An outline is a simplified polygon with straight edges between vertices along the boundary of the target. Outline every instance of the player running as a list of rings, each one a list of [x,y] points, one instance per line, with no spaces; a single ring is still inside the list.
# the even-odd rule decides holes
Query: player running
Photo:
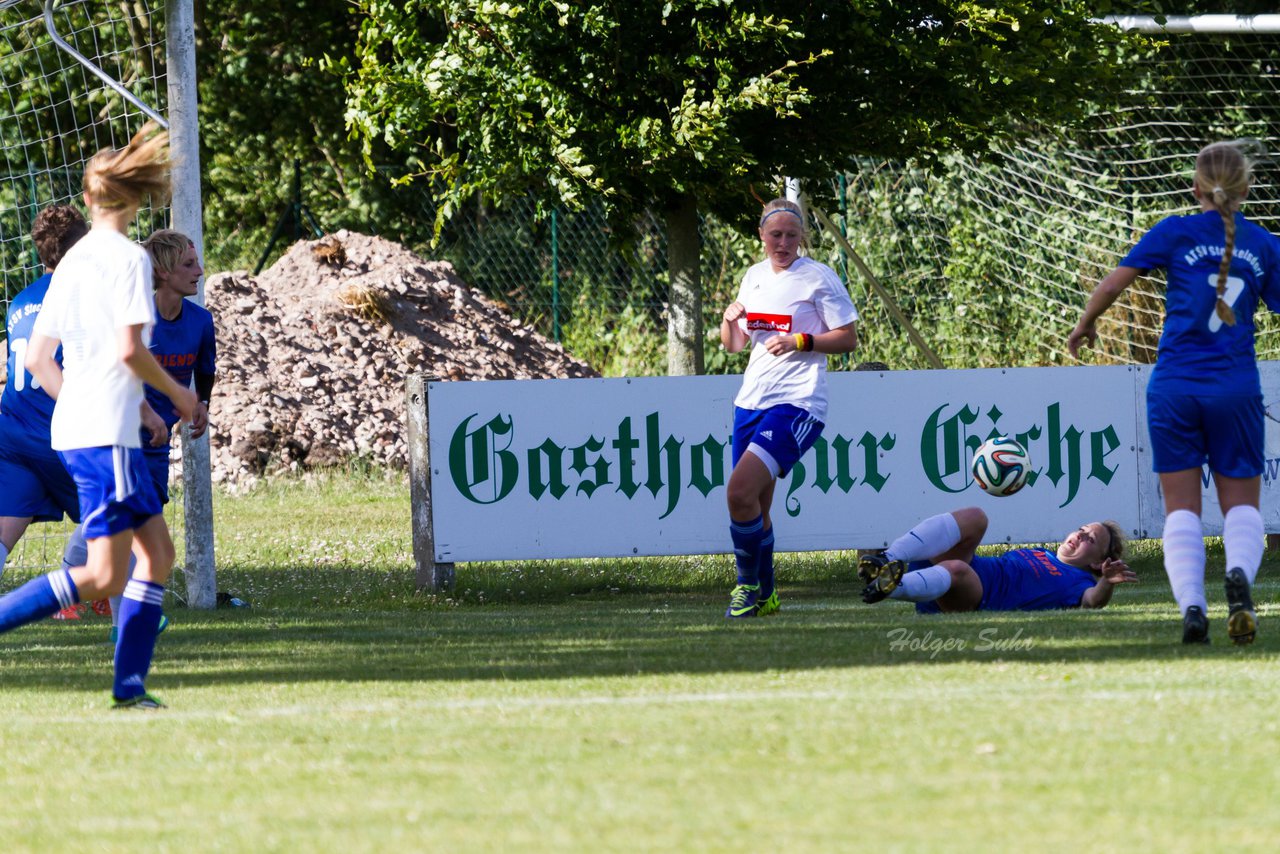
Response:
[[[164,391],[185,421],[193,416],[197,403],[194,392],[177,384],[145,347],[154,316],[151,262],[145,251],[125,235],[145,197],[164,195],[168,186],[167,134],[149,123],[121,150],[102,150],[89,161],[84,174],[84,197],[93,224],[88,234],[68,252],[56,270],[31,337],[25,364],[56,401],[50,440],[76,482],[89,554],[86,566],[53,571],[0,598],[0,632],[52,615],[62,607],[124,590],[112,693],[116,709],[153,709],[163,707],[145,688],[161,615],[161,604],[174,557],[173,545],[141,451],[139,438],[144,381]],[[138,558],[133,578],[126,583],[130,549]],[[62,369],[52,358],[60,343],[65,344]]]
[[[738,575],[725,617],[738,618],[769,615],[779,609],[773,569],[774,536],[769,512],[777,476],[785,475],[820,436],[827,409],[826,354],[851,352],[858,343],[854,324],[859,316],[844,286],[831,268],[798,254],[806,231],[800,207],[787,199],[776,199],[765,205],[758,229],[767,259],[751,267],[744,277],[737,300],[725,308],[720,329],[721,343],[728,352],[737,353],[750,343],[753,349],[735,405],[732,457],[734,465],[726,491]]]
[[[214,324],[210,312],[186,298],[196,295],[203,271],[192,240],[177,230],[163,229],[154,232],[143,244],[152,262],[155,291],[156,321],[151,333],[149,349],[163,368],[184,388],[194,385],[198,402],[191,421],[190,438],[195,439],[204,434],[208,425],[208,408],[215,380],[216,348]],[[147,384],[145,391],[148,406],[160,418],[162,430],[153,438],[145,426],[140,438],[144,457],[156,492],[162,504],[169,503],[169,478],[173,427],[179,422],[173,403],[160,391]],[[73,535],[64,559],[65,566],[83,565],[86,556],[84,539],[78,529]],[[111,597],[113,643],[117,640],[120,597]],[[161,632],[168,625],[167,617],[162,617]]]

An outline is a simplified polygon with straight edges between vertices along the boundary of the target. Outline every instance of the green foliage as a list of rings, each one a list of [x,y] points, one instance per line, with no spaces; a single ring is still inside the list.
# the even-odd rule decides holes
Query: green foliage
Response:
[[[426,175],[443,181],[456,208],[476,191],[502,200],[537,188],[572,206],[597,193],[626,218],[692,193],[701,207],[739,213],[751,185],[767,187],[781,174],[824,178],[853,154],[880,153],[898,157],[961,148],[978,148],[1035,116],[1068,120],[1113,82],[1116,70],[1097,58],[1128,39],[1112,29],[1088,25],[1096,5],[1060,4],[1050,19],[1033,3],[948,2],[912,8],[874,0],[806,3],[785,17],[771,13],[769,4],[694,0],[645,0],[629,4],[570,4],[543,0],[480,4],[441,0],[364,0],[358,6],[365,16],[353,66],[348,117],[368,147],[378,142],[422,154]],[[454,212],[446,206],[439,211],[438,227]]]
[[[304,203],[326,231],[348,228],[385,235],[411,244],[422,241],[422,230],[416,225],[418,197],[394,193],[387,178],[366,171],[361,146],[348,138],[342,106],[344,96],[341,77],[325,70],[324,58],[340,61],[353,51],[359,22],[347,0],[273,0],[268,3],[237,1],[200,4],[197,25],[204,202],[208,240],[206,266],[213,270],[252,268],[267,245],[273,229],[293,200],[293,162],[300,162]],[[295,233],[287,227],[276,252],[286,249]],[[411,161],[402,156],[394,160],[396,171],[403,171]],[[391,157],[381,147],[372,146],[378,157]],[[310,236],[305,224],[298,223],[299,236]]]
[[[728,222],[750,203],[752,189],[774,186],[778,175],[825,179],[858,155],[933,158],[938,152],[979,149],[1039,118],[1068,122],[1120,83],[1123,65],[1104,61],[1137,38],[1089,22],[1097,7],[1072,0],[1049,15],[1037,3],[955,0],[912,7],[880,0],[812,2],[777,15],[771,3],[715,0],[638,0],[627,5],[546,1],[473,3],[456,0],[361,0],[364,20],[354,57],[336,64],[350,73],[347,119],[364,141],[366,162],[376,163],[375,144],[420,156],[420,175],[443,188],[435,232],[477,195],[501,205],[533,192],[547,204],[580,207],[590,198],[602,198],[613,223],[631,223],[647,212],[716,212]],[[698,317],[698,263],[693,234],[667,234],[672,259],[672,318]],[[673,364],[696,369],[702,361],[675,352]],[[700,327],[675,331],[677,340],[698,341]]]

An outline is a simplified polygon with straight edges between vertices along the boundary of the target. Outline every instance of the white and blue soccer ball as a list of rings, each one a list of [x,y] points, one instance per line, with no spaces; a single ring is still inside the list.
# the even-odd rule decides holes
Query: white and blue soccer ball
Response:
[[[1019,491],[1026,483],[1031,470],[1031,461],[1027,450],[1016,440],[1007,436],[996,436],[984,442],[975,453],[971,467],[973,479],[984,492],[997,497],[1009,496]]]

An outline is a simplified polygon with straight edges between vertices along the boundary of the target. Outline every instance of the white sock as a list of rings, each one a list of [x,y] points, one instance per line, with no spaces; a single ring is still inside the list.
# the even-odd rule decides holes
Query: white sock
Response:
[[[1190,606],[1197,605],[1207,613],[1204,576],[1205,562],[1205,549],[1200,516],[1188,510],[1177,510],[1167,515],[1163,533],[1164,564],[1174,596],[1180,610],[1184,616]]]
[[[952,513],[943,513],[924,519],[905,534],[894,541],[885,552],[889,558],[908,562],[933,558],[944,553],[959,543],[961,536],[958,523]]]
[[[1263,555],[1265,539],[1263,520],[1258,508],[1246,505],[1239,505],[1230,509],[1224,519],[1223,539],[1225,551],[1227,569],[1239,568],[1243,570],[1251,586],[1255,581]]]
[[[934,565],[926,568],[905,573],[902,578],[900,585],[889,594],[889,598],[913,602],[926,602],[935,600],[949,591],[952,581],[951,573],[943,566]]]

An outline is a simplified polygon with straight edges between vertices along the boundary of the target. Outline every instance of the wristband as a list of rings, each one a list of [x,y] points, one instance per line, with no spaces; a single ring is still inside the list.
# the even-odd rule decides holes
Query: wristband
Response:
[[[794,336],[795,347],[796,351],[804,351],[804,336],[797,332]]]
[[[803,334],[805,345],[804,349],[807,351],[814,351],[814,336],[811,334],[805,333]]]

